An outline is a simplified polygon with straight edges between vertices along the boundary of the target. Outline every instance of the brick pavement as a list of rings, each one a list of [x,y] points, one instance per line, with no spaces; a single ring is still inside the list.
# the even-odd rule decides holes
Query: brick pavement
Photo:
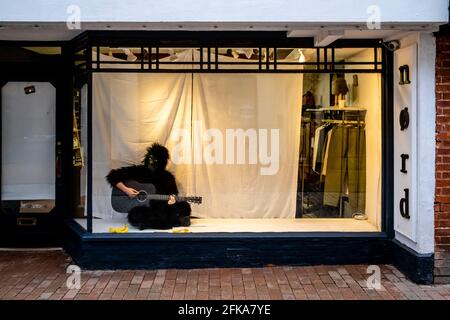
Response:
[[[0,251],[0,299],[48,299],[52,300],[79,299],[211,299],[289,299],[405,299],[450,300],[450,285],[417,285],[409,281],[394,267],[387,265],[380,266],[382,275],[381,290],[368,289],[366,281],[367,275],[367,265],[312,266],[302,267],[278,266],[274,267],[254,268],[167,270],[99,270],[82,272],[80,289],[69,290],[66,285],[67,278],[66,267],[71,263],[71,259],[61,251]]]

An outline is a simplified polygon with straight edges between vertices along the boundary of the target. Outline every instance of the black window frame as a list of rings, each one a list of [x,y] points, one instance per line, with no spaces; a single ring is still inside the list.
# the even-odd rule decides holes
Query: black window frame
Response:
[[[239,31],[231,32],[147,31],[86,31],[71,41],[71,59],[73,67],[74,83],[81,84],[85,82],[88,86],[87,125],[87,188],[86,197],[87,225],[86,230],[87,234],[99,236],[93,232],[92,199],[92,84],[93,74],[97,72],[167,73],[171,72],[182,73],[326,73],[374,73],[381,74],[382,114],[382,182],[381,209],[381,231],[372,234],[384,234],[390,237],[394,236],[393,221],[393,116],[392,112],[393,98],[393,54],[383,46],[380,39],[354,39],[338,40],[324,48],[314,47],[314,42],[312,38],[287,38],[285,32],[244,32]],[[143,58],[135,63],[124,63],[132,65],[139,65],[139,68],[101,68],[99,61],[99,48],[103,46],[126,48],[141,48],[141,55],[146,47],[152,53],[152,48],[157,52],[159,48],[199,48],[208,50],[220,48],[264,48],[269,49],[284,48],[317,49],[317,58],[323,50],[325,59],[316,63],[318,69],[312,70],[308,69],[294,70],[278,69],[276,54],[272,62],[262,61],[259,57],[259,69],[216,69],[210,67],[213,62],[209,59],[197,69],[162,69],[158,67],[159,63],[155,61],[155,68],[145,68]],[[374,59],[372,63],[366,61],[347,64],[373,64],[373,69],[335,69],[335,65],[343,65],[335,60],[335,52],[336,48],[374,48]],[[350,235],[360,234],[367,237],[367,233],[350,232]],[[92,59],[93,48],[97,53],[96,59]],[[102,235],[101,237],[116,237],[120,235]],[[138,236],[141,237],[155,237],[151,234]],[[298,63],[298,65],[308,65],[308,63]],[[381,58],[377,52],[381,49]],[[82,55],[74,55],[81,52],[85,53]],[[382,62],[377,62],[380,57]],[[261,67],[265,64],[266,68]]]

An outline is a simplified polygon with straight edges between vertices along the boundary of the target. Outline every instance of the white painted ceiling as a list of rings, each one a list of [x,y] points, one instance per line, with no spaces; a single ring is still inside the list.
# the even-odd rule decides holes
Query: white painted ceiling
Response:
[[[161,23],[140,23],[136,22],[130,23],[81,23],[81,30],[72,30],[68,29],[65,23],[37,23],[15,22],[4,23],[0,22],[0,40],[21,40],[44,41],[69,40],[86,30],[132,30],[149,31],[153,30],[178,31],[286,31],[289,36],[298,37],[314,37],[324,30],[343,30],[344,34],[343,39],[351,39],[372,38],[388,40],[403,37],[408,33],[421,31],[428,32],[432,32],[438,30],[439,24],[422,24],[418,23],[412,24],[383,24],[381,30],[369,30],[365,25],[353,24],[330,24],[324,25],[320,24],[284,23],[171,23],[167,22]]]

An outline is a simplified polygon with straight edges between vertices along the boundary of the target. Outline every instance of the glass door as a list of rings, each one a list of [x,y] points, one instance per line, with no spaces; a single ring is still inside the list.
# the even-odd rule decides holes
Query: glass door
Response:
[[[41,214],[46,215],[51,214],[55,206],[55,164],[56,160],[55,149],[55,129],[56,89],[50,82],[8,82],[1,89],[1,206],[4,214],[17,216],[17,226],[32,226],[36,224],[36,216]]]

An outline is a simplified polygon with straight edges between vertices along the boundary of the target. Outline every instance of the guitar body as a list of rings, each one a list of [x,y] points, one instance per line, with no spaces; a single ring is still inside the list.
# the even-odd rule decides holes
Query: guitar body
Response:
[[[156,194],[156,189],[154,185],[150,183],[140,183],[133,180],[129,180],[124,182],[127,187],[132,188],[140,192],[136,197],[131,198],[121,190],[115,187],[114,186],[112,190],[111,201],[112,208],[116,211],[122,213],[128,213],[132,208],[142,206],[148,206],[150,200],[155,200],[168,201],[170,195],[164,195]],[[176,196],[176,201],[186,201],[192,203],[200,204],[202,201],[202,197],[192,196]]]
[[[131,198],[126,194],[119,189],[114,187],[112,191],[111,200],[111,204],[114,210],[121,213],[127,213],[133,208],[139,206],[148,206],[149,200],[150,200],[148,196],[156,193],[156,189],[154,185],[149,183],[144,184],[131,180],[125,182],[125,185],[138,191],[139,191],[139,195],[133,198]]]

